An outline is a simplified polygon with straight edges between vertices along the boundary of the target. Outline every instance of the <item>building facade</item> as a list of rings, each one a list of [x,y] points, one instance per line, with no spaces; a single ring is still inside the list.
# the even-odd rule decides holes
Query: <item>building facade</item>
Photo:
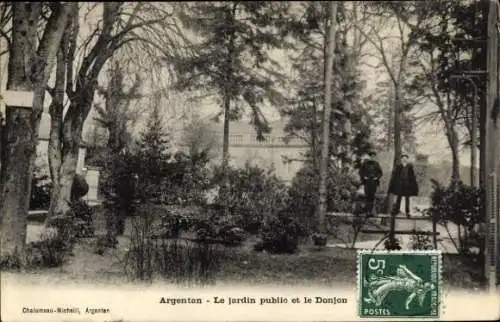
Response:
[[[304,141],[297,139],[293,139],[289,141],[285,141],[286,134],[284,131],[285,121],[280,120],[270,123],[271,132],[264,135],[264,141],[257,140],[257,134],[253,126],[246,121],[231,122],[229,132],[229,144],[230,164],[237,167],[244,167],[246,163],[266,169],[273,169],[278,177],[289,183],[303,164],[302,155],[308,150],[308,146]],[[222,130],[223,124],[213,122],[212,126],[219,142],[222,142],[223,133]]]

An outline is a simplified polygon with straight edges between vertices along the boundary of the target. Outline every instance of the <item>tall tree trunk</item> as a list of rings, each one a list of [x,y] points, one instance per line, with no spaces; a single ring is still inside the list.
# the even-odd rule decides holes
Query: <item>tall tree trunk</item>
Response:
[[[450,127],[447,131],[447,137],[449,145],[451,150],[452,156],[452,176],[451,178],[453,182],[458,182],[460,179],[460,164],[459,149],[459,145],[458,136],[452,125],[450,125]]]
[[[311,120],[311,138],[312,156],[313,168],[316,174],[318,170],[317,151],[317,133],[316,129],[317,125],[317,106],[316,101],[314,98],[312,102],[313,104],[312,108],[313,110],[313,116]]]
[[[328,48],[325,67],[326,71],[325,76],[324,109],[322,150],[320,162],[319,191],[318,224],[317,230],[321,233],[326,233],[326,213],[327,191],[327,185],[326,183],[328,174],[330,123],[330,118],[332,103],[332,73],[336,42],[335,40],[336,30],[337,2],[330,2],[330,23],[328,37]]]
[[[81,142],[81,135],[83,128],[83,124],[90,109],[94,91],[93,88],[85,91],[87,94],[78,95],[85,98],[84,100],[77,98],[70,105],[62,126],[62,148],[60,149],[61,161],[61,165],[59,173],[59,190],[57,195],[52,196],[51,201],[51,213],[49,213],[48,220],[55,215],[64,215],[70,208],[72,184],[77,171],[78,159]]]
[[[223,149],[222,164],[223,168],[226,168],[229,164],[229,135],[230,115],[230,111],[231,99],[229,95],[230,94],[226,92],[224,96],[224,110],[223,133]]]
[[[397,165],[401,157],[402,151],[401,128],[401,91],[399,85],[395,87],[394,115],[394,140],[393,142],[394,146],[394,150],[393,169]]]
[[[6,156],[1,170],[0,181],[1,192],[0,199],[1,235],[0,239],[1,251],[0,256],[7,256],[18,252],[23,252],[26,239],[27,216],[31,191],[31,182],[38,141],[38,131],[43,108],[45,89],[51,71],[55,63],[55,59],[63,33],[68,21],[69,14],[75,4],[60,4],[55,6],[46,26],[38,48],[34,47],[37,42],[37,23],[42,11],[42,3],[13,3],[12,42],[8,67],[9,73],[7,89],[16,91],[31,91],[35,94],[30,108],[20,108],[13,106],[6,106]]]
[[[486,97],[486,93],[482,92],[479,98],[479,107],[480,111],[479,116],[479,138],[480,142],[479,155],[479,187],[484,188],[486,180],[486,128],[487,114]]]
[[[470,177],[470,185],[473,187],[477,187],[477,145],[477,109],[477,89],[478,88],[474,87],[474,94],[471,115],[471,119],[472,117],[471,124],[471,153],[470,158],[471,156]]]
[[[229,215],[228,200],[227,195],[229,191],[230,182],[228,173],[229,159],[229,134],[230,116],[233,85],[232,83],[233,75],[233,66],[235,51],[235,33],[233,28],[233,31],[230,35],[226,60],[227,67],[225,78],[225,82],[223,90],[223,105],[224,113],[223,136],[223,146],[222,165],[224,176],[222,185],[219,193],[224,201],[225,202],[224,209],[225,214]],[[233,1],[231,13],[226,18],[228,25],[233,26],[235,25],[235,16],[238,3]]]
[[[235,35],[234,30],[230,36],[228,47],[227,59],[226,61],[227,65],[226,82],[224,86],[224,91],[223,104],[224,114],[223,137],[223,157],[222,164],[225,169],[229,163],[229,133],[230,113],[232,93],[232,89],[233,67],[235,47]],[[237,3],[233,3],[232,12],[228,15],[227,19],[228,25],[234,26],[235,22],[235,17],[236,13]]]
[[[394,152],[393,164],[391,172],[391,177],[395,169],[398,164],[401,157],[402,152],[401,133],[401,92],[399,86],[400,82],[396,83],[398,84],[394,84],[394,97],[392,119],[393,122],[392,127],[393,127],[392,140]],[[394,200],[394,196],[388,192],[387,197],[387,210],[389,213],[393,213]],[[393,219],[391,219],[391,227],[394,227]],[[384,224],[386,220],[382,219]],[[390,179],[388,183],[390,186]],[[391,231],[395,230],[391,228]],[[389,186],[388,189],[389,192]]]
[[[393,168],[392,166],[391,176],[394,175],[394,172],[398,164],[402,154],[401,129],[401,93],[400,86],[401,82],[399,80],[394,87],[394,117],[393,121],[394,135],[393,139],[394,149]],[[388,212],[392,214],[390,218],[390,234],[389,238],[392,243],[395,239],[395,217],[397,214],[395,209],[394,211],[394,196],[388,192],[387,198]],[[400,75],[402,74],[402,71],[399,71]],[[391,181],[389,180],[389,186]]]
[[[55,85],[52,95],[52,101],[49,107],[49,111],[51,118],[48,151],[48,161],[52,184],[51,195],[51,200],[48,213],[51,217],[56,209],[56,201],[59,200],[59,196],[61,191],[60,180],[60,170],[62,162],[61,149],[62,144],[61,137],[64,105],[65,83],[65,73],[66,69],[65,52],[65,43],[68,33],[65,32],[57,58]]]

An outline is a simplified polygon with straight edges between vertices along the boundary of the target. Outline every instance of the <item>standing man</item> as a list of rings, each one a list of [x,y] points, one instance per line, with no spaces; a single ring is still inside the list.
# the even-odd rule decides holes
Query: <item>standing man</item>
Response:
[[[362,163],[359,170],[359,175],[362,183],[364,187],[365,196],[366,200],[366,206],[365,211],[369,217],[374,216],[374,203],[377,189],[379,185],[380,179],[382,177],[383,173],[379,163],[375,160],[376,154],[373,150],[368,153],[368,157]]]
[[[395,170],[391,179],[389,187],[389,192],[397,196],[396,204],[393,210],[393,214],[399,214],[401,205],[401,200],[404,195],[405,199],[405,213],[407,217],[410,217],[410,196],[418,196],[418,186],[415,175],[413,166],[408,161],[408,154],[402,154],[400,164],[396,166]]]

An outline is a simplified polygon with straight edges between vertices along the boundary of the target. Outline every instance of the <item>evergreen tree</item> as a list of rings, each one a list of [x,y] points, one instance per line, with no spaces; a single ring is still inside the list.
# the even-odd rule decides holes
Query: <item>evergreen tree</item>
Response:
[[[138,110],[131,108],[133,100],[140,98],[141,79],[136,75],[135,79],[128,90],[125,91],[127,80],[124,74],[124,67],[116,61],[111,64],[109,71],[109,81],[106,87],[100,87],[99,92],[105,100],[104,107],[100,105],[94,105],[97,115],[95,119],[99,127],[107,132],[107,143],[95,146],[87,152],[93,162],[105,167],[101,177],[101,190],[107,201],[110,202],[107,220],[108,235],[112,237],[118,234],[123,234],[125,218],[131,213],[135,195],[135,184],[133,155],[129,150],[131,143],[131,130],[138,119]]]
[[[173,62],[178,73],[177,85],[180,90],[189,90],[203,88],[213,91],[220,99],[224,121],[223,164],[228,163],[229,133],[229,121],[241,118],[245,105],[251,108],[251,121],[257,132],[257,139],[263,139],[263,134],[270,131],[267,121],[260,108],[266,99],[271,103],[278,104],[281,97],[274,86],[280,82],[281,75],[271,69],[279,65],[269,57],[269,49],[281,47],[284,43],[281,36],[273,24],[282,22],[287,4],[275,2],[241,1],[229,1],[227,2],[197,2],[185,4],[181,13],[181,19],[185,27],[194,32],[200,41],[189,46],[188,50],[190,54],[180,58],[176,56]]]
[[[294,19],[290,19],[287,26],[299,44],[295,49],[300,51],[298,56],[293,58],[293,68],[297,75],[294,87],[297,88],[290,102],[290,107],[281,112],[289,119],[285,129],[288,139],[295,138],[302,138],[310,145],[311,150],[303,156],[317,165],[321,143],[320,132],[322,120],[321,113],[324,107],[323,100],[319,99],[324,89],[324,67],[322,63],[325,59],[326,38],[328,21],[327,7],[325,3],[313,2],[302,3],[297,9],[298,13]],[[365,99],[361,94],[364,87],[358,70],[352,66],[354,51],[347,43],[347,35],[348,27],[345,4],[339,2],[337,14],[338,28],[336,39],[334,66],[332,72],[334,78],[332,96],[332,113],[330,129],[330,141],[329,153],[334,160],[338,160],[340,164],[350,163],[356,155],[360,155],[371,147],[370,136],[370,118],[365,108]]]
[[[165,128],[159,105],[159,100],[154,100],[150,114],[145,128],[140,134],[135,166],[137,171],[140,197],[144,200],[161,201],[161,197],[164,196],[169,176],[171,176],[171,166],[169,161],[171,159],[169,135]]]

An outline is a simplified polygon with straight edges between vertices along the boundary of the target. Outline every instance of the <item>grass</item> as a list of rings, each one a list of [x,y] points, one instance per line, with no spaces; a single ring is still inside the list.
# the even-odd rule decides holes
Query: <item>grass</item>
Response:
[[[223,283],[255,284],[288,285],[298,286],[303,285],[313,286],[348,285],[355,285],[356,259],[356,251],[340,248],[328,248],[320,251],[312,246],[302,246],[300,251],[295,254],[285,255],[254,252],[245,247],[233,249],[224,260],[217,280]]]

